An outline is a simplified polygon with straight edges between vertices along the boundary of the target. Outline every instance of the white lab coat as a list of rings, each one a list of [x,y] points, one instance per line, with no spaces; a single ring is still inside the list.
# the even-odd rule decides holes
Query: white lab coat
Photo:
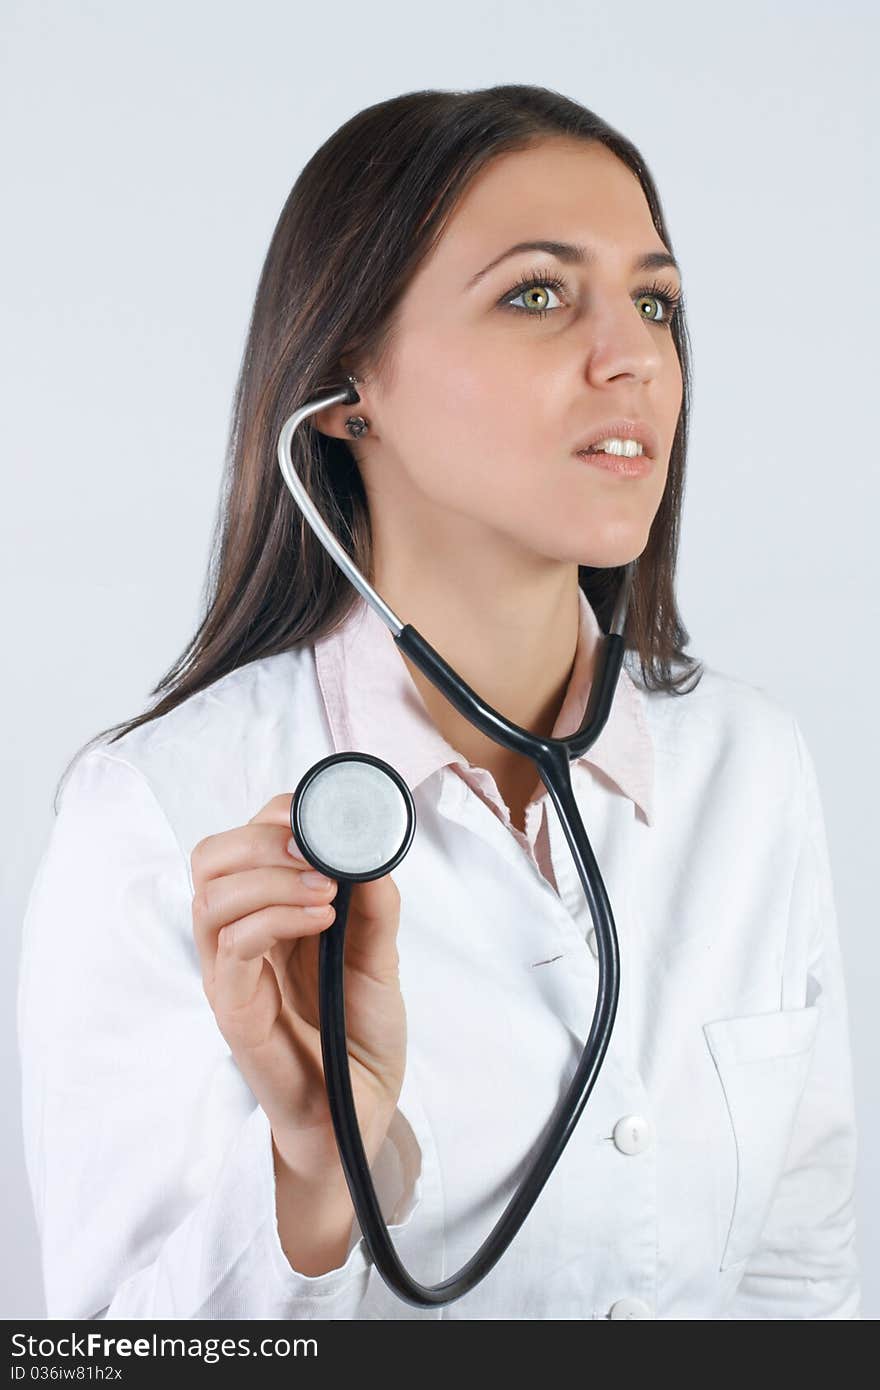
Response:
[[[49,1318],[330,1319],[860,1318],[854,1208],[856,1135],[846,999],[824,826],[813,764],[795,718],[769,694],[707,667],[698,689],[682,698],[641,691],[655,748],[654,824],[636,816],[632,801],[585,763],[572,764],[575,794],[612,903],[620,946],[621,992],[611,1045],[578,1127],[519,1234],[488,1276],[466,1296],[441,1308],[417,1309],[395,1297],[372,1264],[357,1225],[343,1266],[313,1278],[291,1268],[277,1238],[270,1125],[234,1062],[204,994],[192,929],[191,850],[205,836],[243,824],[333,749],[310,646],[241,667],[160,719],[84,756],[74,769],[31,891],[25,922],[18,1005],[25,1154],[39,1231]],[[398,946],[408,1023],[407,1069],[397,1113],[372,1175],[401,1260],[420,1282],[435,1284],[460,1269],[493,1228],[582,1053],[596,998],[598,968],[588,911],[553,808],[549,836],[558,895],[490,808],[447,766],[416,787],[417,829],[410,852],[392,873],[403,900]]]

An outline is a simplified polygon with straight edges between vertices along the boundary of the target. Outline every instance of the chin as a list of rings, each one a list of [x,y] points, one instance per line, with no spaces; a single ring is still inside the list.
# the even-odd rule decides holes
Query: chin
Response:
[[[558,542],[554,547],[554,558],[563,561],[598,568],[614,568],[628,564],[639,557],[647,545],[649,527],[622,526],[607,534],[598,535],[590,534],[589,529],[581,527],[577,536],[571,538],[569,544],[561,547]]]
[[[644,542],[637,545],[623,545],[603,547],[589,547],[587,554],[579,559],[578,563],[594,568],[615,568],[624,566],[639,558],[645,547]]]

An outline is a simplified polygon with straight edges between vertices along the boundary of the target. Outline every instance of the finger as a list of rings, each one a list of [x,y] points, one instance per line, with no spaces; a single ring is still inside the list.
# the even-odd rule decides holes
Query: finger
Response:
[[[293,797],[293,793],[285,792],[275,796],[253,817],[249,823],[266,823],[290,826],[290,816]]]
[[[314,913],[305,908],[268,907],[222,927],[218,935],[213,985],[213,1005],[220,1015],[246,1007],[255,996],[263,970],[264,955],[279,943],[317,934],[329,926],[336,914],[330,904]]]
[[[288,868],[271,866],[247,869],[209,881],[201,889],[202,916],[209,930],[217,926],[223,926],[262,908],[272,906],[302,906],[326,902],[336,895],[338,884],[332,879],[326,886],[314,887],[306,882],[303,872],[292,865]]]
[[[289,822],[255,821],[207,837],[196,845],[191,856],[194,883],[196,887],[209,880],[263,865],[276,865],[293,864],[300,868],[311,868],[292,837]],[[293,854],[288,848],[288,841],[293,841]]]
[[[291,814],[293,793],[282,793],[270,800],[252,820],[249,824],[266,823],[273,825],[283,825],[287,832],[287,839],[284,844],[285,852],[298,863],[309,866],[301,851],[291,827]]]
[[[313,887],[305,882],[301,871],[292,866],[288,868],[269,868],[246,869],[234,874],[220,876],[203,883],[194,896],[192,910],[193,931],[203,971],[210,978],[217,946],[217,934],[221,929],[254,912],[273,906],[296,907],[328,903],[337,894],[338,886],[333,880],[326,887]]]
[[[272,798],[247,824],[207,836],[195,846],[191,856],[195,876],[202,881],[224,872],[235,872],[247,863],[261,862],[267,847],[273,850],[284,849],[286,841],[276,834],[268,834],[268,826],[277,831],[285,827],[289,839],[292,793],[282,793]],[[255,832],[249,827],[259,827]]]

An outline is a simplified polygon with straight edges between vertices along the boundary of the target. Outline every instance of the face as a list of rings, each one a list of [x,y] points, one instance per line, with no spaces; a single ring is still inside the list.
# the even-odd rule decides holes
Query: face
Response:
[[[555,137],[524,151],[499,156],[472,181],[430,257],[423,262],[401,302],[391,360],[374,376],[368,363],[358,367],[360,404],[335,409],[333,430],[354,446],[369,500],[376,545],[390,545],[396,517],[401,536],[462,537],[462,542],[599,567],[624,564],[641,554],[663,493],[682,399],[682,375],[669,324],[674,310],[656,292],[676,293],[682,284],[674,267],[636,271],[633,264],[646,253],[668,251],[654,227],[644,194],[635,175],[604,146]],[[622,477],[586,463],[573,450],[595,426],[624,416],[652,424],[659,445],[652,469],[641,479]],[[539,239],[580,244],[593,251],[589,263],[570,264],[542,250],[519,251],[473,279],[514,243]],[[355,443],[343,428],[350,414],[365,414],[371,429]]]

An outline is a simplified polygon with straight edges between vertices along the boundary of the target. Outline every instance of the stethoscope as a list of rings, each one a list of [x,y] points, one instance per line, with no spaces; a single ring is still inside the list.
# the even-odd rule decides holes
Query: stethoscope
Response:
[[[300,510],[324,548],[391,631],[398,647],[466,718],[497,743],[530,759],[553,800],[585,893],[596,932],[599,982],[593,1019],[581,1061],[520,1186],[479,1250],[455,1275],[432,1287],[414,1281],[397,1256],[377,1199],[359,1129],[349,1072],[344,992],[344,942],[352,885],[386,875],[405,857],[414,836],[416,817],[412,793],[402,777],[386,761],[362,752],[342,752],[321,759],[301,778],[291,801],[291,828],[304,858],[319,871],[338,881],[335,921],[320,936],[318,983],[321,1045],[328,1101],[341,1161],[355,1211],[371,1257],[387,1285],[404,1301],[421,1308],[443,1305],[463,1296],[485,1277],[517,1234],[571,1137],[596,1080],[610,1042],[619,996],[619,952],[611,906],[572,791],[569,763],[591,747],[607,723],[624,655],[624,633],[634,562],[626,566],[581,728],[565,738],[539,737],[513,723],[482,700],[411,625],[403,624],[363,575],[329,529],[308,496],[292,462],[290,446],[295,429],[309,416],[338,403],[354,404],[361,400],[351,376],[348,387],[299,407],[283,424],[277,448],[280,471]]]

